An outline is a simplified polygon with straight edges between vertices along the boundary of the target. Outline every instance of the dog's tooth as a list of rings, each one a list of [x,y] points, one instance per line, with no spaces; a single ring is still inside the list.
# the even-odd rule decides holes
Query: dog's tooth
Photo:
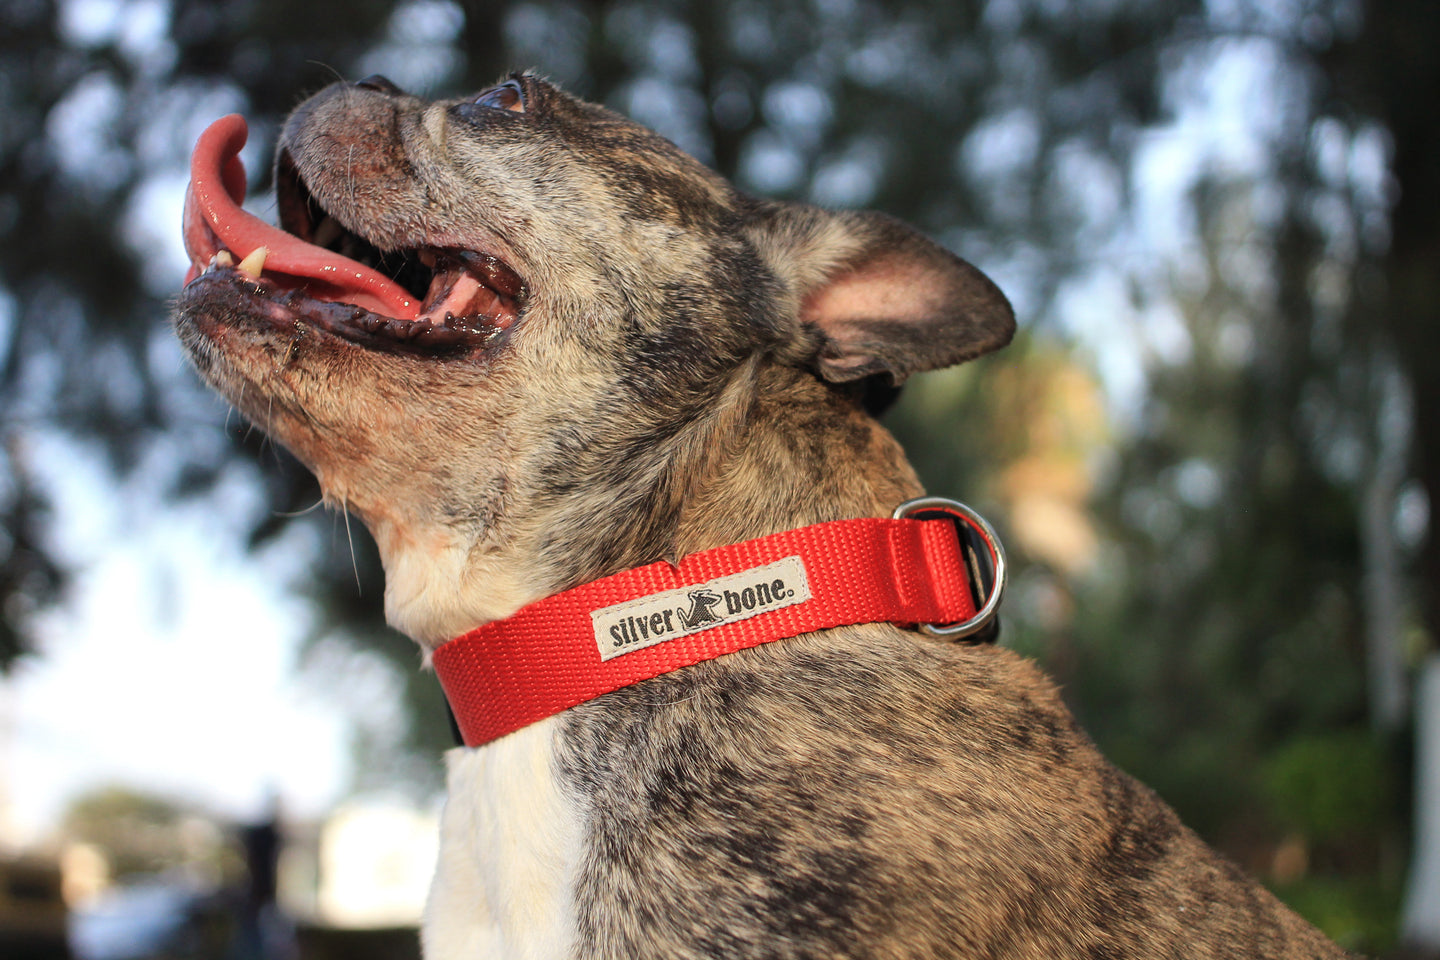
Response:
[[[333,216],[326,215],[316,227],[311,242],[317,246],[328,247],[343,234],[343,228]]]
[[[238,271],[254,279],[259,279],[268,253],[268,248],[264,246],[259,246],[241,260],[237,267]]]
[[[233,267],[235,262],[233,255],[228,249],[221,249],[214,254],[211,261],[212,264],[222,267]]]

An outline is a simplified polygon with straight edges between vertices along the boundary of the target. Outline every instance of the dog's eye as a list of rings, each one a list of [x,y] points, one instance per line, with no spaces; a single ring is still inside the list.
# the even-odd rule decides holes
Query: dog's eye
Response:
[[[509,81],[482,94],[475,99],[474,104],[478,106],[521,113],[525,112],[524,98],[519,84],[514,81]]]

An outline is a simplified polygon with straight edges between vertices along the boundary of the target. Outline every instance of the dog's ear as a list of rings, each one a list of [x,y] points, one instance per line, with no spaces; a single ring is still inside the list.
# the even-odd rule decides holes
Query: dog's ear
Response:
[[[1015,328],[1013,310],[1004,295],[982,272],[898,220],[880,213],[855,211],[833,212],[801,204],[766,205],[750,225],[750,235],[770,266],[798,297],[801,326],[820,335],[819,351],[807,359],[824,379],[839,383],[882,374],[897,386],[913,373],[950,366],[1000,348],[1010,341]]]

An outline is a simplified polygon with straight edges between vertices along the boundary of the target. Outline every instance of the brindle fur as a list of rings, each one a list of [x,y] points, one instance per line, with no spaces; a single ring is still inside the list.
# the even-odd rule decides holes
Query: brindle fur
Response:
[[[1004,345],[1014,328],[1008,303],[978,272],[889,218],[756,201],[646,129],[525,75],[526,114],[455,110],[461,100],[430,104],[376,82],[333,86],[299,107],[281,141],[315,195],[346,227],[385,249],[429,245],[485,249],[512,264],[527,283],[522,317],[497,346],[451,357],[361,348],[255,301],[243,281],[194,283],[179,300],[178,330],[206,379],[315,471],[329,499],[357,513],[373,531],[387,566],[387,617],[427,649],[529,601],[618,570],[819,521],[884,514],[922,489],[895,442],[862,408],[863,384],[959,362]],[[1342,952],[1203,844],[1152,793],[1102,759],[1037,668],[1003,648],[946,644],[883,624],[823,631],[724,657],[607,695],[567,712],[553,725],[553,773],[584,842],[571,879],[568,953],[577,958],[769,957],[1342,957]]]

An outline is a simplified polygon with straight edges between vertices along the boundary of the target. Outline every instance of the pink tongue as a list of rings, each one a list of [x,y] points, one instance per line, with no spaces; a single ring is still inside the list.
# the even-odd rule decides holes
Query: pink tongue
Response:
[[[377,314],[402,319],[418,318],[420,303],[405,290],[385,276],[360,263],[305,242],[254,217],[240,207],[245,191],[245,172],[238,155],[249,133],[242,116],[233,113],[216,121],[201,134],[191,160],[191,178],[185,201],[183,227],[186,250],[192,262],[186,284],[202,272],[217,249],[216,240],[239,260],[260,246],[268,248],[264,270],[304,280],[308,294],[328,301],[350,303]]]

